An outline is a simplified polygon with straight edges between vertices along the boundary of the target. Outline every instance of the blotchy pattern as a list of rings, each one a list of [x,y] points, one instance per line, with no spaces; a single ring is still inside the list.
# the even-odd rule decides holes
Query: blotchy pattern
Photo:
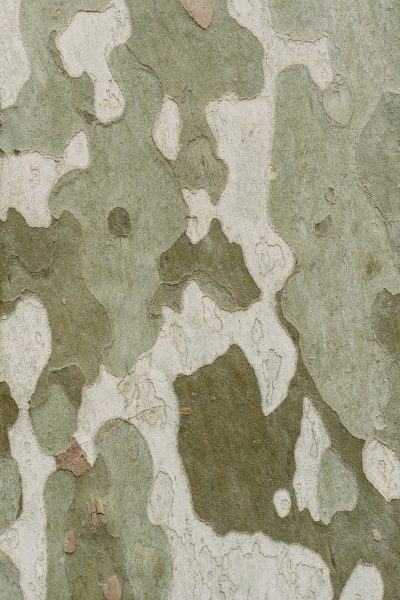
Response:
[[[399,5],[395,1],[341,0],[80,0],[3,0],[0,27],[0,597],[27,600],[396,600],[400,575],[400,447],[398,402],[400,346],[399,231],[400,156]]]

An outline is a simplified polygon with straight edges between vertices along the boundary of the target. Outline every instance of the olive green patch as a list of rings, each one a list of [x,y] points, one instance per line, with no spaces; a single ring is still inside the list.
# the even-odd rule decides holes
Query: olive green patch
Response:
[[[260,290],[250,275],[245,264],[241,245],[229,241],[223,231],[219,220],[213,219],[208,234],[196,244],[192,244],[185,232],[170,249],[161,256],[159,268],[162,283],[155,293],[150,306],[151,313],[160,314],[162,305],[167,305],[176,311],[182,310],[182,298],[183,292],[189,281],[195,280],[204,293],[213,298],[219,307],[224,310],[231,311],[246,308],[260,297]]]
[[[90,470],[78,477],[64,471],[58,471],[51,475],[46,486],[45,496],[47,520],[48,564],[47,598],[51,600],[55,597],[65,600],[83,598],[104,600],[103,587],[112,577],[116,577],[122,589],[122,600],[141,598],[164,598],[169,585],[171,570],[169,549],[163,530],[151,524],[147,515],[147,507],[152,484],[152,463],[146,444],[135,427],[125,424],[113,428],[115,421],[104,425],[98,436],[98,454],[95,464]],[[74,544],[64,546],[65,540],[70,540],[73,535]]]
[[[21,479],[17,463],[10,455],[9,457],[0,457],[0,532],[5,531],[15,520],[20,513],[22,492],[22,488]]]
[[[372,319],[374,332],[377,339],[384,348],[391,358],[395,359],[400,356],[400,294],[394,295],[384,288],[382,291],[377,294],[372,307]]]
[[[366,278],[371,279],[377,275],[381,271],[383,266],[381,260],[377,259],[372,256],[369,256],[366,265],[365,269],[366,273]]]
[[[0,457],[9,456],[10,450],[8,435],[8,429],[16,422],[18,415],[18,407],[11,394],[8,384],[5,382],[0,382]]]
[[[18,516],[21,510],[22,496],[22,486],[20,474],[16,461],[11,457],[8,433],[9,428],[16,422],[18,415],[18,408],[14,400],[11,395],[9,387],[6,382],[0,382],[0,533],[6,530],[15,520]],[[1,573],[0,575],[0,585],[1,583]]]
[[[128,211],[124,208],[120,207],[116,207],[109,213],[108,218],[108,226],[111,232],[118,236],[128,236],[132,229],[132,225],[130,219]]]
[[[69,212],[64,212],[58,221],[54,220],[49,229],[32,229],[13,211],[9,211],[8,216],[11,220],[0,224],[0,232],[6,232],[2,239],[11,243],[3,245],[4,260],[1,267],[0,278],[2,299],[8,301],[15,300],[26,290],[30,290],[42,303],[47,311],[52,334],[52,354],[40,377],[31,401],[33,424],[39,442],[47,452],[54,454],[63,450],[76,426],[76,414],[79,407],[82,385],[95,381],[104,348],[112,342],[108,315],[87,288],[81,271],[80,260],[81,229],[76,219]],[[30,271],[28,267],[32,231],[43,232],[40,261],[41,270]],[[8,235],[12,227],[13,237]],[[35,416],[36,407],[41,408]],[[18,249],[18,255],[13,254]],[[26,238],[27,246],[23,243]]]
[[[13,256],[18,257],[29,272],[39,272],[48,268],[53,259],[53,255],[55,244],[56,231],[54,227],[44,228],[28,227],[22,215],[13,208],[9,208],[6,221],[0,221],[0,254],[2,262]]]
[[[323,220],[318,223],[317,222],[314,226],[314,230],[316,235],[321,237],[327,235],[332,224],[332,219],[331,215],[327,215]]]
[[[77,365],[71,365],[64,368],[50,372],[48,375],[48,381],[50,385],[56,385],[60,387],[68,398],[68,399],[77,410],[79,409],[81,402],[81,395],[82,389],[86,382],[84,375]]]
[[[52,354],[48,366],[52,369],[59,369],[71,363],[79,365],[89,382],[95,380],[104,347],[110,343],[110,329],[107,314],[87,288],[81,271],[79,254],[81,241],[81,229],[77,220],[66,210],[58,221],[53,221],[51,227],[55,234],[53,244],[49,247],[50,259],[49,266],[39,272],[30,272],[19,258],[11,255],[3,266],[1,277],[1,289],[4,301],[15,300],[25,290],[30,290],[42,302],[48,313],[52,337]],[[30,228],[25,224],[16,231],[21,243],[26,233]]]
[[[396,597],[396,587],[400,572],[400,551],[398,545],[400,526],[400,512],[396,503],[387,503],[365,478],[362,469],[362,442],[351,435],[341,423],[336,413],[324,403],[299,356],[297,371],[290,385],[287,399],[266,418],[261,409],[261,399],[255,374],[240,348],[233,345],[227,352],[210,365],[206,365],[190,376],[179,377],[173,385],[181,408],[191,409],[181,416],[178,437],[179,451],[189,480],[194,508],[199,518],[210,524],[220,536],[235,531],[251,533],[261,531],[275,539],[288,543],[300,544],[316,552],[326,561],[329,568],[337,600],[349,575],[358,562],[376,565],[383,577],[388,598]],[[349,470],[358,487],[358,501],[354,510],[335,513],[327,526],[314,522],[307,510],[298,512],[292,482],[295,469],[294,450],[301,426],[303,396],[310,397],[327,430],[334,451],[342,466]],[[292,510],[283,520],[277,516],[272,500],[274,492],[282,488],[288,489],[292,498]],[[280,313],[280,318],[298,346],[298,334]],[[382,533],[382,541],[378,543],[373,539],[372,532],[375,528]]]
[[[20,578],[18,570],[8,556],[0,552],[0,590],[4,599],[20,600],[24,600],[24,599],[20,585]]]

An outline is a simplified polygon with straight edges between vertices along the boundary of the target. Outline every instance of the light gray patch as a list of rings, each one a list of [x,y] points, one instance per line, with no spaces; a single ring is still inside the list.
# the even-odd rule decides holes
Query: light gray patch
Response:
[[[343,127],[348,124],[352,116],[354,104],[352,91],[348,81],[343,77],[337,76],[322,94],[323,104],[326,111],[332,120]]]

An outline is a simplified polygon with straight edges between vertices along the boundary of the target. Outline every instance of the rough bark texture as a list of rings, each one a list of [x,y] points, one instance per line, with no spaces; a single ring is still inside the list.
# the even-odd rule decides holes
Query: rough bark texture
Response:
[[[400,3],[396,0],[40,0],[2,0],[0,20],[0,598],[15,600],[396,600],[400,596]]]

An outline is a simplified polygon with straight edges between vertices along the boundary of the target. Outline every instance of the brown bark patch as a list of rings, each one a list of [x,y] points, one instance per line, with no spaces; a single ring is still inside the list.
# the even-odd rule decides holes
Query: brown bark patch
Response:
[[[113,575],[103,586],[103,591],[104,595],[107,600],[121,600],[122,591],[120,583],[117,576]]]
[[[185,10],[189,15],[198,25],[204,29],[208,28],[211,22],[213,15],[213,0],[181,0],[182,5]]]
[[[75,533],[72,531],[67,531],[64,538],[64,552],[70,554],[74,552],[76,548],[76,540]]]
[[[88,471],[91,467],[90,463],[87,460],[86,454],[85,452],[74,438],[71,438],[71,441],[67,449],[62,453],[56,456],[56,464],[58,468],[70,471],[75,475],[79,476]]]

